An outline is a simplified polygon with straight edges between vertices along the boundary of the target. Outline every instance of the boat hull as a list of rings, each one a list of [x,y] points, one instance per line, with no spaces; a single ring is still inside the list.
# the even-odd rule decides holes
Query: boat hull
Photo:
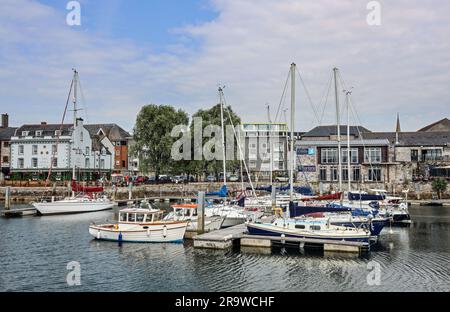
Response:
[[[91,225],[89,228],[89,232],[94,238],[100,240],[115,241],[141,243],[172,243],[183,242],[184,237],[187,227],[187,222],[177,222],[173,223],[154,225],[148,225],[148,229],[142,230],[137,230],[123,231],[116,229],[110,225]]]
[[[107,210],[112,209],[115,203],[111,202],[65,202],[57,201],[59,202],[37,203],[33,203],[33,205],[37,210],[39,215],[47,215],[70,214],[74,214],[92,212]]]
[[[276,236],[281,237],[282,234],[286,237],[302,238],[307,239],[326,240],[347,241],[369,243],[370,237],[369,235],[326,235],[318,233],[297,233],[293,231],[284,229],[274,226],[271,224],[262,224],[248,223],[247,227],[249,234],[254,235],[272,236]]]
[[[370,222],[358,221],[354,222],[350,222],[346,221],[346,222],[338,221],[334,222],[332,220],[330,224],[340,226],[351,227],[360,228],[365,227],[369,229],[372,236],[379,236],[381,232],[388,222],[388,219],[381,219],[379,220],[371,220]]]

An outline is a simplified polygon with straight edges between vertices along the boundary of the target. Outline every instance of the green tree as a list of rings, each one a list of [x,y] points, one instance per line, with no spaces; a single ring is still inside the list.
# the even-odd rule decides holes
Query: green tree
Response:
[[[202,160],[195,160],[192,154],[192,160],[189,165],[191,172],[196,174],[197,176],[203,174],[214,173],[218,177],[223,170],[222,164],[222,160],[208,161],[204,159]],[[209,125],[214,125],[221,126],[221,117],[220,104],[216,104],[216,105],[206,110],[200,109],[192,116],[193,118],[198,117],[202,119],[202,131]],[[224,127],[231,125],[238,126],[241,122],[240,117],[232,110],[230,106],[224,107]],[[226,162],[227,168],[227,172],[231,172],[239,168],[239,160],[230,160]],[[234,138],[234,155],[238,155],[238,150],[236,138]],[[206,142],[212,138],[202,138],[202,147]],[[194,134],[193,123],[191,123],[191,133],[193,138]],[[195,148],[192,142],[193,149]]]
[[[435,179],[432,183],[432,187],[435,192],[437,192],[439,200],[440,198],[441,200],[441,194],[447,189],[448,183],[445,179],[441,178],[437,178],[439,179]]]
[[[178,125],[188,125],[189,120],[187,114],[181,110],[177,110],[172,106],[151,104],[142,107],[137,117],[133,137],[135,142],[132,148],[132,154],[140,160],[140,170],[144,172],[154,171],[157,178],[164,171],[171,171],[174,166],[174,162],[171,157],[171,150],[173,143],[178,139],[171,137],[172,128]]]

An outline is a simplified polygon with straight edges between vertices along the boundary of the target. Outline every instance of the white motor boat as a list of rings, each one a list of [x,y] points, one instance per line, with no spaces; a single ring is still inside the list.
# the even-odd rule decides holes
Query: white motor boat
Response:
[[[187,230],[190,231],[198,231],[199,227],[198,225],[198,221],[197,204],[178,204],[172,206],[173,211],[168,214],[163,220],[185,221],[189,222]],[[212,215],[210,216],[205,216],[204,225],[204,231],[207,232],[220,229],[225,221],[225,217],[216,215]]]
[[[224,217],[225,219],[222,225],[222,228],[229,227],[244,223],[249,220],[255,220],[259,217],[262,216],[263,212],[247,210],[242,207],[237,206],[233,205],[221,204],[223,205],[215,205],[209,206],[205,208],[205,214],[207,217],[218,216]]]
[[[72,197],[66,198],[62,200],[49,202],[37,202],[31,203],[37,210],[40,215],[72,214],[81,213],[93,212],[112,209],[115,203],[111,201],[105,196],[97,198],[94,198],[87,195]]]
[[[119,211],[119,222],[116,224],[99,224],[101,225],[91,224],[89,227],[89,232],[95,239],[104,240],[124,242],[161,243],[178,242],[182,242],[188,225],[187,221],[170,221],[162,220],[163,215],[163,211],[155,209],[127,208]]]

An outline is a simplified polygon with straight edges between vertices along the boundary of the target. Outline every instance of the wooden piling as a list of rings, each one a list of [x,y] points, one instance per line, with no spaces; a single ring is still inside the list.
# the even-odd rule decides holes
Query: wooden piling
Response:
[[[205,192],[200,191],[199,193],[198,191],[198,198],[197,202],[198,206],[197,205],[198,223],[198,228],[197,230],[198,234],[202,234],[204,233],[205,219]]]
[[[5,194],[5,210],[10,210],[11,206],[11,189],[8,185],[8,187],[6,187]]]

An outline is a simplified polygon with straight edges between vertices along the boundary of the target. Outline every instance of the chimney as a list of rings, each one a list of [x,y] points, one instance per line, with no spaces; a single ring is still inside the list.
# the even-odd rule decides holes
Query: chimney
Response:
[[[1,115],[1,128],[8,128],[9,126],[9,117],[7,113]]]
[[[41,125],[47,125],[47,122],[43,121],[42,120]]]

